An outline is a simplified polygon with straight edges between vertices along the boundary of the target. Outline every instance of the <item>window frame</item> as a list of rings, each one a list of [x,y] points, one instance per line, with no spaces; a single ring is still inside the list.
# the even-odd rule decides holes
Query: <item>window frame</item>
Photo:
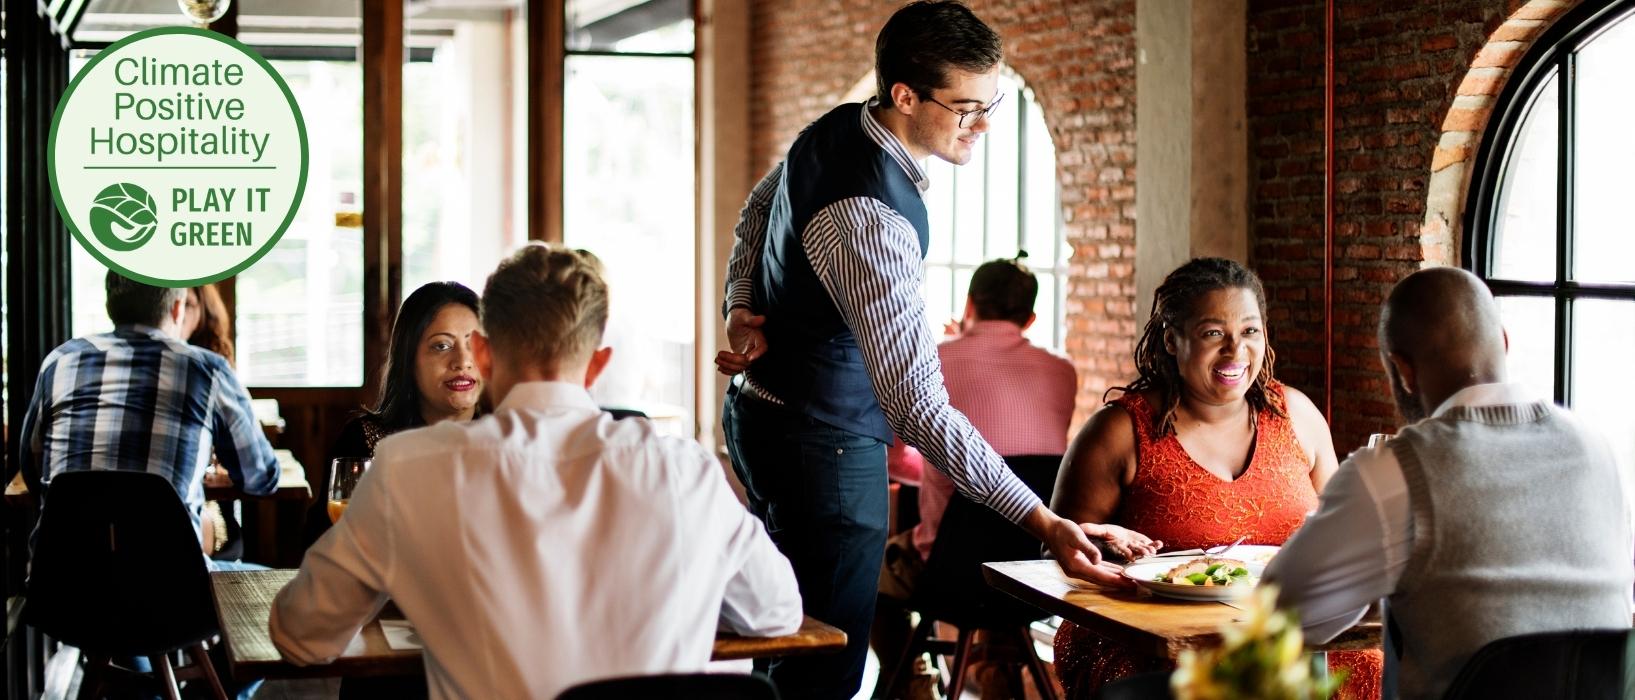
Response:
[[[1635,302],[1635,283],[1580,282],[1574,279],[1575,223],[1573,210],[1576,134],[1576,53],[1619,21],[1635,21],[1635,0],[1604,0],[1587,3],[1567,13],[1536,40],[1533,48],[1514,69],[1496,101],[1473,164],[1465,213],[1462,257],[1465,267],[1484,281],[1495,296],[1546,298],[1554,301],[1554,401],[1561,405],[1572,406],[1573,362],[1573,314],[1575,302],[1582,300],[1607,300]],[[1524,122],[1544,85],[1554,76],[1557,80],[1555,275],[1552,281],[1527,281],[1494,277],[1495,255],[1504,185]]]

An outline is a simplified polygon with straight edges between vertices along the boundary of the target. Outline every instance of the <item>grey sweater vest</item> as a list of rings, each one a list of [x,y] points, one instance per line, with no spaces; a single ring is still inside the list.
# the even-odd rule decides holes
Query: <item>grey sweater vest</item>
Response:
[[[1617,465],[1607,445],[1564,410],[1542,403],[1457,408],[1404,429],[1390,444],[1401,465],[1410,497],[1412,550],[1396,591],[1389,598],[1391,613],[1401,632],[1400,690],[1403,698],[1439,698],[1466,662],[1482,646],[1497,639],[1527,633],[1631,626],[1632,586],[1635,582],[1630,518]]]

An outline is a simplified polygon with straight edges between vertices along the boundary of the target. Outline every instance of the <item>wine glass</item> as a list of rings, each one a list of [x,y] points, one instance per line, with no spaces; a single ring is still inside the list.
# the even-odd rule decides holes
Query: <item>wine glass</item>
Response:
[[[344,511],[356,485],[363,475],[371,467],[372,460],[365,458],[343,458],[333,458],[331,466],[331,484],[327,507],[328,514],[332,523],[337,522]]]

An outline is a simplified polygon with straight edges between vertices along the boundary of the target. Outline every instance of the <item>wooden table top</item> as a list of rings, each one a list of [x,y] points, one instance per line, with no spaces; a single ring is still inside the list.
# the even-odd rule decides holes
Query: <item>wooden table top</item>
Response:
[[[272,643],[267,623],[276,593],[293,578],[297,570],[281,569],[265,571],[211,573],[211,583],[230,665],[235,678],[279,678],[416,675],[425,673],[421,650],[394,650],[388,645],[379,621],[405,617],[390,604],[360,631],[360,637],[333,664],[303,667],[284,660]],[[754,638],[722,633],[716,637],[712,661],[834,652],[846,646],[846,633],[807,616],[798,632],[784,637]]]
[[[1184,649],[1211,646],[1220,643],[1220,626],[1242,619],[1246,613],[1225,603],[1185,601],[1154,596],[1144,591],[1127,591],[1105,588],[1069,578],[1053,560],[988,563],[984,565],[984,577],[990,585],[1034,606],[1137,649],[1172,660]],[[1381,625],[1376,618],[1361,622],[1329,643],[1312,647],[1316,651],[1330,651],[1381,648]]]

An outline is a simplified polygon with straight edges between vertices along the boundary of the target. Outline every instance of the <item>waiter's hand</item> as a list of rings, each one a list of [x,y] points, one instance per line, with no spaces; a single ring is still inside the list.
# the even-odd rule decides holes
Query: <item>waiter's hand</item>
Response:
[[[1058,516],[1041,504],[1022,521],[1023,527],[1036,535],[1045,544],[1065,573],[1072,577],[1111,587],[1124,588],[1134,587],[1134,582],[1122,575],[1122,567],[1103,560],[1099,549],[1093,544],[1084,526]]]
[[[729,376],[736,375],[744,371],[766,351],[766,340],[761,328],[765,321],[765,315],[753,315],[746,307],[736,307],[731,309],[727,317],[726,328],[730,349],[718,352],[715,361],[718,371]]]
[[[1105,524],[1083,523],[1079,524],[1090,537],[1103,540],[1113,552],[1128,561],[1132,561],[1154,555],[1163,545],[1162,541],[1155,541],[1140,533],[1117,525]]]

